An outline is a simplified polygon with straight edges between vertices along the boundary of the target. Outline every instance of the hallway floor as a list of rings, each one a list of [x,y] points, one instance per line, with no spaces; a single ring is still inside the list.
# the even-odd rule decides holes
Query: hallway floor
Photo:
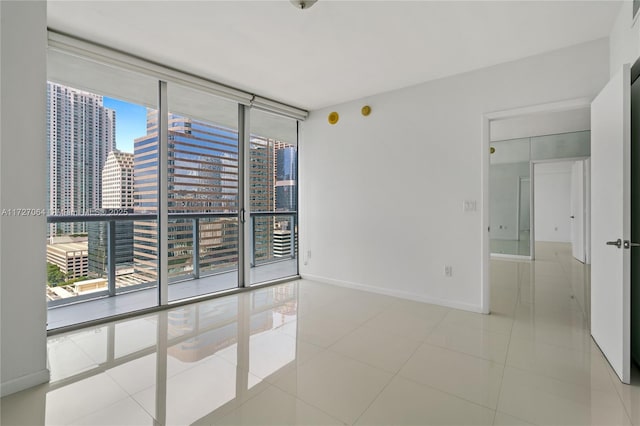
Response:
[[[572,259],[568,245],[547,243],[536,246],[538,258],[535,262],[492,260],[492,315],[488,316],[303,280],[264,288],[52,337],[47,342],[52,382],[2,399],[1,418],[2,425],[190,425],[286,425],[291,424],[432,425],[599,425],[640,424],[640,385],[622,386],[590,337],[588,325],[589,291],[588,268]]]

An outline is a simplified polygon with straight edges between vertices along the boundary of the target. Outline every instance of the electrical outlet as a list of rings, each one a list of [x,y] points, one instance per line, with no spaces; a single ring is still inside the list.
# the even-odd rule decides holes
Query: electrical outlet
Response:
[[[452,267],[451,265],[445,265],[444,269],[444,273],[446,277],[452,277],[453,274]]]

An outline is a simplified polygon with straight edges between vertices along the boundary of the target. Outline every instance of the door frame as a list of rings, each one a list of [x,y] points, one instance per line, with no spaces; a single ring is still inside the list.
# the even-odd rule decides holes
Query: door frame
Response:
[[[571,163],[569,162],[584,161],[590,159],[590,156],[580,156],[578,157],[570,157],[553,159],[535,160],[531,160],[531,179],[532,184],[531,189],[531,252],[531,260],[535,260],[535,182],[535,166],[539,164],[557,163],[564,162]],[[583,247],[586,243],[584,237],[586,234],[586,212],[583,211]],[[582,180],[583,178],[583,185],[586,176],[583,168]],[[582,188],[585,193],[587,188]],[[584,199],[582,204],[585,204]]]
[[[532,193],[533,185],[532,175],[530,171],[530,176],[528,177],[519,176],[518,180],[517,197],[517,223],[518,241],[520,241],[521,233],[520,228],[522,224],[520,216],[521,216],[521,207],[522,187],[523,182],[528,181],[529,183],[529,238],[530,250],[531,250],[531,238],[533,230],[533,223],[531,214],[533,205],[533,197]],[[532,251],[530,252],[530,259],[532,255]]]
[[[585,97],[518,108],[485,113],[481,117],[482,142],[481,147],[481,198],[482,202],[481,217],[481,295],[480,308],[482,313],[490,314],[490,239],[489,228],[490,224],[489,209],[489,196],[490,136],[490,125],[492,121],[543,113],[560,112],[591,107],[591,99]]]
[[[590,263],[589,260],[588,234],[590,231],[588,218],[589,218],[591,206],[590,205],[590,187],[588,184],[590,180],[588,173],[588,161],[590,157],[581,160],[581,165],[582,173],[580,177],[582,186],[582,207],[581,211],[582,221],[582,248],[584,261],[580,261],[586,265]],[[574,242],[572,236],[572,256],[573,254],[573,246]],[[573,168],[572,170],[572,186],[573,184]],[[573,198],[573,187],[571,190]]]
[[[521,232],[520,228],[522,224],[521,219],[521,205],[522,189],[522,185],[524,181],[529,181],[529,187],[531,183],[530,177],[519,176],[518,179],[517,193],[516,220],[516,227],[518,234],[518,240],[520,240],[520,232]]]

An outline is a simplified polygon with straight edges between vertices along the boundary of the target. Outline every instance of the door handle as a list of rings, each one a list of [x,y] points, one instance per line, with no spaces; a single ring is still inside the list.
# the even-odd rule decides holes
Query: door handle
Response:
[[[629,249],[632,247],[639,247],[640,245],[640,243],[638,243],[630,242],[629,240],[625,240],[623,244],[623,246],[625,249]]]
[[[620,248],[622,247],[622,240],[620,239],[615,240],[617,241],[607,241],[606,244],[607,245],[617,246],[615,247]]]

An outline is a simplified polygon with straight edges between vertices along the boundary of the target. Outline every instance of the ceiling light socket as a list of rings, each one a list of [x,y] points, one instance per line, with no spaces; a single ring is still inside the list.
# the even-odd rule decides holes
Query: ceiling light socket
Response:
[[[290,1],[296,8],[301,9],[307,9],[314,5],[317,1],[318,0],[290,0]]]

